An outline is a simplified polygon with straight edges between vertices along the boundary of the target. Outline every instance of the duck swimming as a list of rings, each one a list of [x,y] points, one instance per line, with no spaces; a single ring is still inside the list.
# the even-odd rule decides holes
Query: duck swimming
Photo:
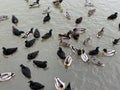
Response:
[[[83,45],[87,45],[91,39],[89,36],[88,38],[87,38],[83,41]]]
[[[93,56],[98,54],[99,52],[99,47],[95,47],[97,48],[94,50],[89,51],[89,55]]]
[[[96,37],[97,35],[97,38],[101,38],[103,35],[104,31],[104,27],[97,33]]]
[[[40,37],[40,33],[38,29],[35,29],[35,30],[33,34],[35,38],[39,38]]]
[[[65,83],[60,80],[60,79],[56,77],[54,78],[55,80],[55,86],[57,90],[64,90],[65,88]]]
[[[66,57],[65,53],[60,46],[57,52],[57,55],[62,59],[64,60]]]
[[[7,15],[3,15],[1,16],[0,17],[0,21],[3,21],[8,19],[8,16]]]
[[[19,66],[21,67],[21,71],[24,76],[28,78],[31,78],[31,73],[30,69],[22,64]]]
[[[112,41],[113,45],[119,45],[120,43],[120,38],[116,39],[114,39],[113,43]]]
[[[65,12],[65,16],[69,21],[71,18],[71,17],[68,11]]]
[[[63,0],[57,0],[53,1],[53,4],[57,6],[61,4]]]
[[[37,82],[31,81],[27,82],[30,83],[29,86],[32,90],[39,90],[44,88],[45,86],[42,84]]]
[[[83,17],[80,17],[76,19],[75,22],[76,24],[80,24],[82,21]]]
[[[46,14],[51,12],[50,7],[46,8],[48,9],[43,10],[42,14]]]
[[[48,33],[44,34],[41,38],[45,40],[46,39],[50,38],[52,35],[52,31],[54,30],[50,29]]]
[[[61,39],[60,39],[59,46],[67,47],[71,47],[69,46],[71,45],[66,42],[62,42],[64,41]]]
[[[86,29],[84,28],[74,28],[72,32],[73,33],[78,34],[82,34],[86,32]]]
[[[47,66],[47,61],[42,61],[34,60],[33,62],[37,67],[42,68],[46,68]]]
[[[95,12],[96,10],[97,9],[92,9],[88,11],[88,17],[92,16]]]
[[[31,53],[30,52],[27,56],[27,59],[30,60],[36,58],[39,52],[40,51],[35,51]]]
[[[16,25],[17,27],[18,22],[19,22],[17,17],[14,15],[12,15],[12,23]]]
[[[49,14],[49,13],[46,14],[48,15],[44,17],[43,22],[44,23],[48,22],[48,20],[49,22],[51,18]]]
[[[8,48],[2,47],[3,51],[3,54],[6,55],[10,55],[16,52],[18,48],[17,47],[13,48]]]
[[[40,0],[36,0],[36,2],[34,2],[28,6],[30,6],[30,8],[40,7],[38,6],[40,6],[39,1]]]
[[[34,42],[35,44],[36,39],[31,39],[33,40],[28,40],[30,41],[26,40],[25,43],[25,47],[29,47],[33,46]]]
[[[21,31],[16,28],[13,26],[12,27],[12,31],[14,35],[19,36],[25,32],[23,31]]]
[[[67,68],[71,65],[73,60],[71,56],[69,55],[65,58],[64,63],[65,68]]]
[[[116,54],[117,53],[116,50],[110,50],[108,51],[105,47],[103,50],[103,55],[106,56],[112,56]]]
[[[110,15],[110,16],[107,17],[108,20],[113,20],[117,18],[118,13],[116,11],[115,13]]]
[[[71,38],[70,35],[72,31],[70,29],[70,31],[66,33],[61,33],[57,35],[62,39],[70,39]]]

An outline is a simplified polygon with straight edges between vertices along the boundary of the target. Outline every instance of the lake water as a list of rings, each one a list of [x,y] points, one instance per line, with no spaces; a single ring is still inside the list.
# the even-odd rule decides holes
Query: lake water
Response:
[[[84,7],[85,0],[63,0],[61,5],[61,9],[56,8],[52,3],[53,0],[40,0],[40,8],[35,8],[29,9],[29,5],[35,0],[30,0],[27,2],[24,0],[0,0],[0,15],[8,15],[9,19],[4,21],[0,21],[0,46],[1,50],[0,55],[0,72],[5,72],[10,71],[16,74],[14,78],[9,81],[5,82],[0,82],[0,90],[30,90],[28,83],[29,79],[25,78],[21,72],[20,64],[24,64],[26,66],[30,68],[32,76],[31,80],[44,84],[45,86],[44,90],[55,90],[55,84],[54,77],[59,77],[62,81],[66,83],[66,86],[70,81],[73,90],[119,90],[120,88],[120,45],[112,47],[112,42],[114,38],[120,38],[120,32],[118,28],[118,24],[120,23],[120,19],[119,15],[120,11],[120,0],[91,0],[95,7]],[[104,48],[113,49],[117,50],[117,54],[115,56],[111,57],[98,56],[99,60],[100,58],[103,63],[105,63],[105,67],[100,67],[95,65],[91,63],[89,64],[85,63],[77,56],[72,53],[71,56],[73,58],[73,62],[71,66],[66,71],[61,60],[56,53],[58,49],[59,45],[58,46],[59,41],[58,34],[61,33],[65,33],[71,30],[76,27],[87,28],[86,33],[81,35],[78,41],[71,39],[66,41],[78,48],[84,48],[87,53],[90,50],[95,49],[98,45],[101,51]],[[42,43],[41,38],[37,40],[34,46],[30,48],[25,48],[24,41],[26,40],[19,37],[12,35],[12,26],[15,26],[11,22],[11,16],[14,15],[19,19],[19,22],[17,28],[26,32],[30,30],[31,27],[38,28],[41,34],[41,36],[47,32],[51,29],[53,29],[53,34],[51,38],[43,42]],[[36,67],[33,63],[32,60],[30,61],[27,60],[27,54],[35,50],[39,50],[39,55],[34,59],[43,61],[44,60],[48,61],[48,69],[44,70]],[[18,51],[14,54],[5,58],[2,53],[2,46],[9,48],[14,47],[18,47]],[[50,22],[43,24],[43,19],[45,15],[42,14],[42,11],[48,7],[49,6],[51,10],[50,14],[51,18]],[[115,13],[113,12],[118,12],[118,18],[112,21],[106,19],[109,15]],[[96,38],[95,34],[99,31],[104,27],[104,36],[100,39]],[[87,46],[82,45],[83,40],[89,36],[93,39],[90,42]],[[75,19],[79,17],[83,17],[82,23],[75,27]],[[86,16],[89,9],[96,9],[96,12],[90,17]],[[67,20],[64,15],[66,10],[71,14],[71,20]],[[71,52],[70,48],[62,48],[68,56]]]

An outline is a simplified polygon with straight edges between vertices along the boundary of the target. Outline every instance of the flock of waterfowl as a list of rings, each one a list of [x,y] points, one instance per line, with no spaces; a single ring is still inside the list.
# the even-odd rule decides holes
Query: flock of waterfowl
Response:
[[[65,52],[63,51],[62,47],[66,47],[70,49],[71,49],[72,52],[70,52],[75,54],[75,55],[80,57],[82,61],[86,62],[87,63],[91,62],[99,66],[105,66],[105,64],[101,62],[101,60],[97,57],[95,56],[98,55],[100,53],[105,56],[112,56],[116,54],[116,50],[110,50],[110,51],[105,48],[102,51],[102,53],[99,49],[99,46],[96,47],[96,49],[92,50],[87,53],[86,52],[84,49],[79,49],[75,47],[71,44],[64,41],[64,39],[68,39],[68,40],[72,38],[75,40],[77,40],[79,39],[79,35],[85,33],[86,31],[86,29],[84,28],[77,28],[77,27],[72,30],[70,30],[66,33],[62,33],[58,34],[59,40],[59,47],[57,51],[57,54],[60,59],[62,59],[64,67],[67,68],[71,65],[73,61],[72,56],[72,54],[66,56]],[[25,39],[25,47],[28,48],[32,47],[35,43],[37,39],[41,37],[43,41],[44,40],[49,39],[52,35],[52,31],[54,30],[50,29],[47,33],[42,36],[41,36],[39,31],[36,27],[36,29],[32,28],[28,32],[20,31],[17,27],[19,22],[18,18],[14,15],[12,15],[12,19],[11,20],[14,25],[15,23],[15,26],[12,26],[12,31],[15,36],[20,36]],[[47,68],[47,61],[43,61],[33,60],[37,57],[39,53],[39,50],[38,50],[36,51],[35,51],[28,53],[27,58],[28,60],[32,60],[35,65],[40,68]],[[69,82],[67,86],[64,85],[66,84],[59,79],[61,78],[55,77],[55,86],[57,90],[71,90],[71,86]],[[14,54],[18,49],[18,47],[12,47],[10,48],[2,47],[3,51],[3,55],[6,56]],[[21,71],[24,76],[29,79],[32,77],[31,74],[31,70],[26,66],[22,64],[19,66],[21,67]],[[30,83],[30,85],[29,85],[32,90],[37,90],[41,89],[45,87],[46,86],[40,83],[36,82],[35,82],[31,80],[27,83]],[[15,74],[10,72],[5,72],[7,73],[1,73],[0,76],[0,81],[4,81],[8,80],[12,77],[16,75]],[[49,7],[47,9],[43,11],[43,14],[47,14],[43,19],[43,23],[49,22],[51,20],[51,16],[50,15],[51,11]],[[35,0],[37,1],[29,5],[30,7],[31,8],[40,7],[39,0]],[[118,13],[116,11],[115,13],[107,17],[108,20],[113,20],[117,18]],[[96,37],[100,39],[104,34],[104,26],[96,35]],[[63,1],[64,0],[56,0],[52,3],[56,6],[60,6]],[[90,40],[91,40],[91,37],[88,37],[83,41],[83,45],[88,45]],[[82,23],[83,17],[80,17],[75,20],[75,24],[79,24]],[[116,39],[114,39],[112,43],[114,45],[119,45],[120,43],[120,38]],[[93,9],[88,11],[88,17],[89,17],[95,13],[96,9]],[[8,18],[8,16],[3,15],[5,16],[0,16],[0,21],[7,20]],[[87,0],[86,1],[85,6],[90,6],[88,7],[94,6],[92,3]],[[66,12],[66,18],[70,20],[71,18],[71,17],[69,13],[70,12]],[[26,39],[30,37],[31,37],[31,34],[33,38],[29,40]],[[118,24],[120,30],[120,23],[119,25]]]

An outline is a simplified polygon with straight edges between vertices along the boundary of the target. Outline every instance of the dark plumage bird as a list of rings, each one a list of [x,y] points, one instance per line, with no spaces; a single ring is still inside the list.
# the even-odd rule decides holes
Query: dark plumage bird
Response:
[[[42,68],[46,68],[47,66],[47,61],[40,61],[34,60],[33,62],[37,67]]]
[[[82,21],[83,17],[79,17],[81,18],[77,18],[75,22],[76,24],[80,24]]]
[[[47,39],[51,37],[52,35],[52,29],[50,29],[48,33],[47,33],[42,36],[42,39]]]
[[[16,52],[18,48],[17,47],[13,48],[8,48],[2,47],[3,51],[3,54],[6,55],[10,55]]]
[[[50,17],[49,13],[46,14],[48,15],[44,17],[43,22],[44,23],[50,21],[51,17]]]
[[[99,47],[95,47],[97,48],[94,50],[89,51],[89,55],[93,56],[98,54],[99,52]]]
[[[21,71],[24,76],[28,78],[31,78],[31,73],[30,69],[22,64],[19,66],[21,67]]]
[[[25,44],[26,47],[30,47],[33,46],[34,42],[35,44],[36,39],[34,39],[27,41],[26,39]]]
[[[61,59],[65,59],[66,57],[65,53],[60,46],[59,49],[57,52],[57,54]]]
[[[59,1],[61,4],[63,0],[59,0]]]
[[[45,86],[40,83],[31,81],[27,82],[30,83],[29,87],[33,90],[39,90],[44,88]]]
[[[74,40],[78,40],[79,38],[79,34],[76,34],[72,35],[72,36]]]
[[[40,33],[38,29],[35,29],[35,30],[33,34],[35,38],[39,38],[40,37]]]
[[[69,82],[67,86],[65,89],[66,90],[71,90],[71,86]]]
[[[18,20],[16,16],[12,15],[12,23],[16,25],[17,25],[19,21]]]
[[[110,15],[110,16],[107,17],[108,20],[112,20],[117,18],[118,13],[116,11],[115,13]]]
[[[12,27],[12,31],[14,35],[19,36],[23,33],[24,33],[24,31],[20,31],[16,28],[13,26]]]
[[[113,43],[112,41],[113,45],[117,45],[120,41],[120,38],[116,39],[114,39]]]
[[[30,60],[36,58],[39,52],[40,51],[35,51],[33,52],[28,54],[27,58]]]

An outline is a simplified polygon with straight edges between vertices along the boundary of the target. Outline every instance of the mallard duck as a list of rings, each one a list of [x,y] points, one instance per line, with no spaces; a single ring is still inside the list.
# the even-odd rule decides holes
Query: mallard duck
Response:
[[[101,38],[103,35],[104,31],[104,27],[97,33],[96,37],[97,35],[97,38]]]
[[[86,29],[84,28],[74,28],[72,32],[73,33],[77,34],[81,34],[86,32]]]
[[[40,6],[39,1],[40,0],[36,0],[36,2],[34,2],[28,6],[30,6],[30,8],[35,8]]]
[[[120,38],[116,39],[114,39],[113,43],[112,41],[113,45],[119,45],[120,43]]]
[[[71,45],[66,42],[62,42],[64,41],[61,39],[60,39],[59,46],[67,47],[71,47],[69,46]]]
[[[64,90],[65,88],[65,83],[61,81],[58,77],[53,78],[55,79],[55,86],[57,90]]]
[[[96,9],[92,9],[88,11],[88,17],[89,17],[95,13]]]
[[[43,10],[42,14],[46,14],[51,12],[50,7],[46,8],[48,9]]]
[[[83,45],[87,45],[91,39],[89,36],[88,38],[87,38],[83,41]]]
[[[108,51],[105,47],[103,50],[103,55],[106,56],[112,56],[116,54],[117,53],[116,50],[110,50]]]
[[[86,55],[88,54],[86,54],[84,49],[82,49],[81,52],[81,58],[84,62],[88,62],[89,60],[88,56]]]
[[[71,56],[69,55],[65,58],[64,63],[65,68],[69,67],[72,63],[72,61],[73,61]]]
[[[70,29],[70,31],[66,33],[62,33],[58,34],[59,37],[63,39],[70,39],[71,38],[70,35],[72,31]]]

